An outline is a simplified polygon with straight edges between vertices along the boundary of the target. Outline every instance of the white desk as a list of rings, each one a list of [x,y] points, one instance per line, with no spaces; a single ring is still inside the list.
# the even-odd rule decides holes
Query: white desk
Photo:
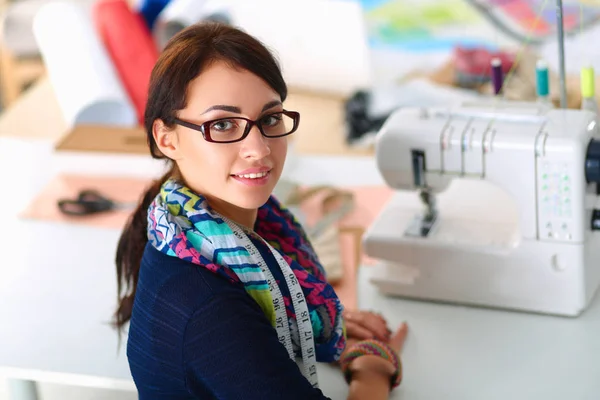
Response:
[[[0,377],[105,388],[134,389],[123,348],[118,353],[116,333],[105,323],[110,319],[116,296],[114,250],[119,231],[16,220],[16,214],[52,175],[50,143],[28,143],[0,138],[0,217],[3,232],[0,250]],[[369,268],[361,268],[359,283],[359,303],[361,308],[382,311],[395,328],[403,319],[409,322],[410,332],[404,353],[405,377],[403,385],[394,393],[394,399],[413,400],[566,400],[597,400],[600,396],[600,299],[596,299],[591,308],[577,320],[382,298],[368,282]],[[372,164],[351,162],[345,159],[301,159],[289,175],[308,184],[319,182],[365,184],[376,183]],[[338,372],[326,365],[319,370],[323,390],[335,400],[345,400],[347,387]]]
[[[116,303],[116,279],[114,256],[120,231],[44,222],[19,220],[16,215],[54,174],[54,164],[51,142],[18,140],[0,137],[0,219],[3,233],[0,248],[0,378],[7,377],[18,383],[15,400],[35,399],[35,381],[113,389],[135,390],[127,362],[124,342],[119,348],[116,332],[108,325]],[[358,165],[350,160],[325,160],[317,158],[311,161],[297,160],[289,165],[288,176],[306,183],[336,183],[350,173],[358,184],[376,183],[373,165]],[[321,388],[334,399],[345,399],[348,387],[339,372],[335,368],[325,365],[319,369]],[[74,161],[73,170],[115,172],[114,164],[107,168],[96,161],[80,159]],[[119,163],[125,172],[140,174],[140,161],[124,162]],[[341,184],[353,182],[347,178]]]
[[[381,311],[393,326],[398,326],[404,320],[409,322],[409,334],[402,357],[405,367],[404,380],[397,397],[406,400],[577,400],[596,400],[600,398],[600,297],[596,296],[590,308],[577,319],[547,316],[389,298],[379,295],[375,287],[369,283],[370,269],[364,266],[359,272],[358,289],[359,307]]]

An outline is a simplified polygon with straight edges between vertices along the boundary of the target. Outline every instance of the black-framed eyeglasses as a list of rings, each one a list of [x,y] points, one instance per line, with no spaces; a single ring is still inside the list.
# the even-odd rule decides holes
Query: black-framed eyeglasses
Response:
[[[264,115],[258,120],[253,120],[241,117],[226,117],[208,121],[199,125],[176,118],[173,119],[175,123],[188,128],[201,132],[205,140],[209,142],[222,143],[231,143],[240,141],[246,138],[254,125],[256,125],[263,136],[270,138],[276,138],[286,136],[291,134],[297,130],[299,123],[300,116],[299,112],[283,110],[283,111],[271,113]]]

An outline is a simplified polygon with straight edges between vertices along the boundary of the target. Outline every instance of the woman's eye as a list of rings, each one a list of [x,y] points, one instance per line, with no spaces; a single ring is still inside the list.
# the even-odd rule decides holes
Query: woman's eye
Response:
[[[265,116],[267,117],[263,118],[261,122],[263,126],[274,126],[278,124],[282,119],[281,115],[279,114],[272,114],[274,115]]]
[[[222,131],[226,131],[231,129],[236,125],[234,121],[228,120],[220,120],[222,121],[217,121],[212,124],[211,126],[211,130]]]

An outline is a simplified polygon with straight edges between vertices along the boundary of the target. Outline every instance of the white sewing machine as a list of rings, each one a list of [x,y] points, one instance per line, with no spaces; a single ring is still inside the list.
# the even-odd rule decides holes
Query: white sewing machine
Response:
[[[504,102],[487,106],[466,105],[449,109],[403,108],[391,115],[377,135],[376,154],[378,168],[388,186],[398,190],[364,235],[364,248],[367,255],[381,261],[373,281],[383,293],[417,299],[466,304],[569,316],[577,316],[587,307],[600,282],[600,229],[600,218],[595,213],[597,194],[596,182],[600,182],[600,139],[593,139],[599,132],[596,116],[588,111],[543,108],[533,103]]]

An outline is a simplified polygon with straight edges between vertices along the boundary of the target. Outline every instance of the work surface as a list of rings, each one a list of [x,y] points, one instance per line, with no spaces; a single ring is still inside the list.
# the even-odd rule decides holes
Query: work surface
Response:
[[[0,178],[4,185],[0,202],[0,219],[5,233],[0,252],[0,376],[105,388],[133,389],[123,347],[119,352],[117,336],[108,325],[116,295],[114,264],[114,248],[119,234],[114,230],[17,220],[16,214],[50,177],[53,171],[47,167],[51,145],[0,138]],[[383,298],[368,282],[370,267],[362,267],[359,273],[359,304],[361,308],[382,312],[395,328],[403,319],[409,322],[410,334],[403,354],[405,383],[394,393],[394,399],[413,400],[449,399],[464,400],[496,400],[516,399],[531,400],[598,399],[600,393],[600,303],[597,297],[590,309],[577,319],[569,319]],[[330,171],[332,165],[344,165],[340,174],[369,182],[369,165],[350,166],[343,160],[325,159],[316,164],[299,162],[299,175],[322,168]],[[334,399],[344,399],[348,390],[336,368],[322,365],[319,371],[323,390]]]
[[[0,180],[4,183],[0,201],[0,218],[6,238],[0,248],[0,377],[104,388],[134,390],[125,354],[125,341],[119,346],[117,333],[108,325],[116,302],[116,286],[114,254],[119,234],[118,230],[19,219],[18,214],[54,175],[57,169],[65,170],[67,162],[57,162],[52,153],[52,141],[24,140],[0,137]],[[289,164],[298,173],[289,172],[288,177],[311,184],[308,176],[318,177],[320,183],[329,183],[337,181],[336,177],[322,172],[331,169],[331,162],[351,172],[355,181],[370,183],[378,181],[372,165],[357,163],[347,159],[316,160],[298,160]],[[72,171],[100,171],[104,174],[117,172],[117,166],[130,173],[142,176],[148,163],[137,160],[114,162],[106,167],[105,160],[89,156],[72,159]],[[336,368],[324,364],[319,370],[322,388],[335,399],[344,398],[347,385]],[[160,171],[149,168],[147,175],[155,175]]]

